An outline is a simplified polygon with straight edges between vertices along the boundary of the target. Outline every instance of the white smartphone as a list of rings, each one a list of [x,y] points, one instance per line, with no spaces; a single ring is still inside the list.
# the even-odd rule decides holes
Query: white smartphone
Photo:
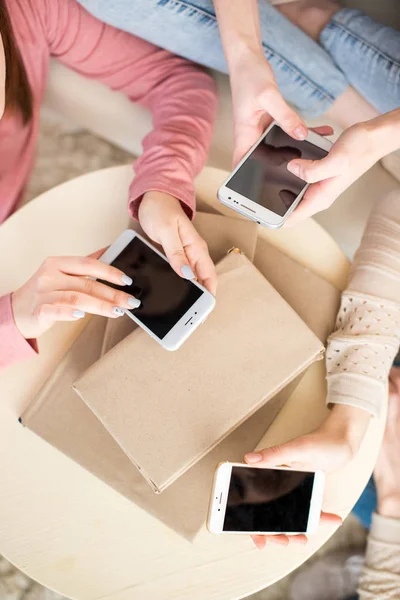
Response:
[[[323,471],[309,472],[283,468],[266,469],[225,462],[219,465],[216,471],[208,515],[208,528],[211,533],[220,534],[260,534],[271,535],[285,534],[290,535],[314,533],[318,529],[323,498],[324,476]]]
[[[287,134],[274,122],[262,135],[219,189],[217,194],[220,202],[241,214],[269,228],[277,228],[281,227],[300,202],[306,191],[308,184],[287,170],[287,165],[292,159],[299,158],[317,160],[324,158],[332,147],[331,142],[310,130],[306,141],[299,141],[292,138]]]
[[[119,269],[132,278],[133,282],[132,286],[120,286],[112,284],[114,288],[119,289],[132,295],[141,301],[139,308],[130,310],[126,309],[125,313],[166,349],[171,350],[177,350],[200,324],[204,322],[215,306],[215,297],[197,282],[184,279],[175,273],[165,256],[133,230],[126,230],[119,237],[105,252],[100,260]]]

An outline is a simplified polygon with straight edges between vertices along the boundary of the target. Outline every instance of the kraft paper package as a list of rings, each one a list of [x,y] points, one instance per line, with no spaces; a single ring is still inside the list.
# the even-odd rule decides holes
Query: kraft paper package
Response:
[[[74,384],[75,390],[103,424],[157,493],[163,491],[249,417],[323,354],[323,347],[320,341],[247,258],[242,254],[230,253],[217,266],[219,284],[217,305],[204,324],[175,352],[167,352],[141,329],[137,329],[90,367]]]
[[[215,465],[224,460],[241,461],[245,453],[256,446],[284,403],[294,390],[299,378],[296,379],[249,418],[160,495],[156,495],[108,431],[72,389],[73,384],[98,358],[135,329],[135,324],[128,318],[107,321],[98,317],[93,317],[22,418],[23,424],[97,477],[187,539],[191,541],[204,524]],[[334,322],[339,302],[339,292],[328,283],[265,242],[268,256],[273,255],[273,260],[262,261],[262,255],[258,257],[258,268],[266,275],[276,275],[274,284],[296,311],[301,306],[303,319],[324,343],[327,332]],[[257,258],[260,242],[257,238],[257,226],[251,222],[214,215],[199,214],[196,221],[207,230],[200,232],[206,240],[224,238],[224,245],[215,247],[212,254],[213,260],[218,260],[233,246],[245,247],[249,259]],[[326,313],[315,320],[315,297]],[[233,238],[228,233],[234,230]]]

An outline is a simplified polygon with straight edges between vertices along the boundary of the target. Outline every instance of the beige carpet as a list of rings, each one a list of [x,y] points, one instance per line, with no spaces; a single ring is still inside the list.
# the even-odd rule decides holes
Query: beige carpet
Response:
[[[110,166],[129,163],[131,158],[127,153],[98,138],[87,132],[60,121],[52,115],[46,113],[43,117],[36,168],[27,191],[27,201],[60,183],[88,172]],[[0,556],[0,600],[60,600],[61,596],[46,590],[13,567],[9,562]],[[324,553],[330,549],[348,548],[353,547],[358,548],[364,544],[365,532],[354,518],[349,518],[337,533],[320,553]],[[253,596],[251,600],[287,600],[290,576],[280,582]]]

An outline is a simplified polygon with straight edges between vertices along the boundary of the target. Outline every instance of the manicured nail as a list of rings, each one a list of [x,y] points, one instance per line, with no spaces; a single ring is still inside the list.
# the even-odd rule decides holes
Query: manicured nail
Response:
[[[308,134],[307,128],[306,128],[303,126],[299,126],[294,130],[294,134],[298,140],[305,140]]]
[[[78,319],[84,318],[86,313],[84,311],[80,310],[74,310],[72,313],[73,318]]]
[[[113,309],[113,313],[118,316],[123,316],[124,314],[124,313],[123,309],[122,309],[118,307],[114,307]]]
[[[122,277],[122,282],[123,284],[128,286],[132,285],[133,281],[131,277],[130,277],[125,274],[123,274]]]
[[[246,462],[251,463],[256,463],[262,461],[263,457],[261,454],[257,453],[248,453],[250,454],[246,454],[245,458]]]
[[[292,161],[293,162],[289,162],[287,166],[287,170],[293,174],[298,177],[300,176],[300,166],[296,163]]]
[[[141,305],[141,301],[138,299],[133,297],[129,297],[128,300],[128,304],[133,308],[137,308]]]
[[[184,278],[188,280],[192,280],[195,279],[195,276],[192,270],[189,265],[185,265],[181,267],[181,272]]]

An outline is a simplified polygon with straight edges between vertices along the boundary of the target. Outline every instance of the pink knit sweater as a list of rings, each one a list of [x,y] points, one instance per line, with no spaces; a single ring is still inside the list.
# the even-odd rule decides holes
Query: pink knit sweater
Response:
[[[16,38],[34,96],[34,117],[26,127],[18,116],[5,115],[0,122],[0,222],[4,221],[18,206],[33,166],[39,126],[39,112],[47,81],[50,57],[54,57],[83,75],[98,80],[127,95],[132,102],[138,102],[152,111],[154,129],[143,141],[144,152],[135,165],[135,177],[131,185],[129,204],[132,214],[136,217],[140,199],[147,190],[158,190],[178,197],[191,217],[195,209],[193,179],[203,167],[211,138],[216,102],[215,86],[210,76],[189,62],[142,40],[97,21],[73,0],[6,0]],[[0,368],[34,354],[36,343],[24,340],[15,325],[9,296],[0,298]]]

